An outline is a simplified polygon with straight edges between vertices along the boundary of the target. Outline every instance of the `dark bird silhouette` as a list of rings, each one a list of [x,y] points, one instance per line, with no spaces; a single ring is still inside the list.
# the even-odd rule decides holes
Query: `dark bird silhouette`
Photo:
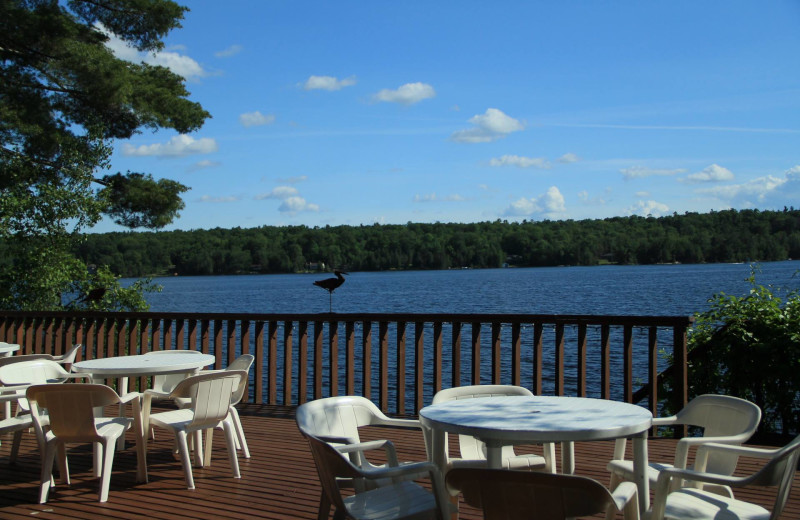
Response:
[[[345,282],[344,274],[350,274],[346,272],[339,270],[334,270],[334,274],[336,275],[336,278],[329,278],[322,280],[314,281],[313,284],[326,290],[329,292],[329,313],[332,309],[332,293]]]

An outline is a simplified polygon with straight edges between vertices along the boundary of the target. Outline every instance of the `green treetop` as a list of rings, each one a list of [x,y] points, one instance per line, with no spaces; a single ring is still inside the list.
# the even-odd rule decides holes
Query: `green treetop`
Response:
[[[179,27],[186,8],[168,0],[0,0],[0,240],[4,252],[0,260],[0,308],[41,309],[61,308],[63,292],[85,294],[99,283],[109,285],[110,272],[89,270],[69,252],[81,232],[97,223],[105,213],[124,226],[158,229],[171,222],[184,206],[180,196],[188,188],[172,180],[155,180],[148,174],[129,172],[97,177],[99,171],[110,168],[111,140],[129,138],[142,129],[170,128],[185,134],[198,129],[209,115],[198,103],[189,101],[183,78],[165,68],[120,60],[105,46],[111,32],[139,51],[157,51],[163,47],[162,38],[173,28]],[[114,282],[105,299],[84,304],[97,308],[127,307],[140,309],[145,302],[124,295]]]

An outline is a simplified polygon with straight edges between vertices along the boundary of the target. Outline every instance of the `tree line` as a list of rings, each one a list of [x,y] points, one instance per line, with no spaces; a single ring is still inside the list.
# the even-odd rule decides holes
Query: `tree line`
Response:
[[[492,268],[504,266],[528,267],[537,266],[619,264],[696,263],[774,261],[800,257],[800,210],[786,208],[782,211],[730,210],[655,217],[628,216],[594,220],[584,220],[460,223],[409,223],[402,225],[327,226],[321,227],[293,226],[197,230],[87,234],[74,253],[88,265],[108,266],[112,272],[128,277],[166,274],[197,275],[257,273],[285,273],[342,268],[357,271],[406,269]]]

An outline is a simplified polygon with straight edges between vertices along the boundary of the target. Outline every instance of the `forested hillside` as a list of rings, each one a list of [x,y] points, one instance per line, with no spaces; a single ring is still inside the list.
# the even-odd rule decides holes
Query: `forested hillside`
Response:
[[[404,225],[381,225],[321,227],[291,226],[159,232],[131,232],[88,235],[76,253],[88,264],[108,265],[113,272],[129,277],[156,274],[202,275],[248,273],[284,273],[335,267],[358,271],[397,269],[440,269],[470,267],[589,265],[604,263],[637,264],[769,261],[800,257],[800,210],[787,208],[782,211],[732,210],[703,214],[691,213],[661,217],[618,217],[601,220],[524,222],[516,223],[500,221],[469,224],[411,223]]]

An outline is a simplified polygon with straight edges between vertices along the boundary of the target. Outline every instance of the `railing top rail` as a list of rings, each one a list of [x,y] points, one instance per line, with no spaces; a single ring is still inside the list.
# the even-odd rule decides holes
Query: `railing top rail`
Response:
[[[203,313],[181,312],[99,312],[77,311],[0,311],[0,317],[13,318],[82,318],[103,319],[107,318],[124,319],[177,319],[222,320],[277,321],[303,321],[307,322],[324,321],[352,322],[367,321],[377,322],[386,321],[420,322],[503,323],[536,323],[603,325],[658,326],[670,327],[681,326],[689,327],[695,321],[693,316],[597,315],[540,314],[493,314],[471,313],[273,313],[269,314],[251,313]]]

